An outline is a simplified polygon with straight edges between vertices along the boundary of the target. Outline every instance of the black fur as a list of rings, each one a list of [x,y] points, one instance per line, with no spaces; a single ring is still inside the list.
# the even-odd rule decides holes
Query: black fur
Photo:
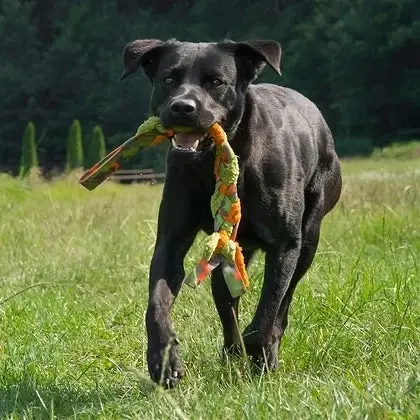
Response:
[[[240,163],[239,194],[242,206],[242,217],[237,238],[243,249],[247,262],[258,248],[266,253],[264,281],[258,306],[252,322],[244,331],[243,337],[248,355],[261,367],[266,361],[268,370],[278,366],[278,349],[287,324],[289,306],[296,286],[311,264],[317,248],[322,218],[335,206],[341,192],[341,172],[331,133],[319,110],[312,102],[294,90],[270,84],[251,84],[267,63],[280,74],[280,45],[273,41],[263,41],[207,43],[187,43],[175,41],[137,40],[127,46],[124,52],[125,77],[141,66],[153,85],[151,103],[152,113],[159,116],[167,127],[188,125],[201,132],[216,122],[222,123]],[[200,152],[192,153],[170,149],[167,159],[167,176],[159,213],[157,239],[150,269],[149,302],[146,317],[148,340],[148,367],[152,378],[158,382],[162,374],[164,348],[169,347],[169,358],[163,372],[164,385],[173,387],[184,374],[177,352],[178,342],[171,324],[170,311],[181,286],[184,275],[183,259],[200,229],[210,234],[214,229],[210,209],[210,199],[215,183],[213,172],[214,148],[209,143]],[[233,312],[238,316],[238,299],[231,298],[220,271],[216,268],[211,279],[213,296],[222,323],[225,351],[231,352],[239,349],[239,336]]]

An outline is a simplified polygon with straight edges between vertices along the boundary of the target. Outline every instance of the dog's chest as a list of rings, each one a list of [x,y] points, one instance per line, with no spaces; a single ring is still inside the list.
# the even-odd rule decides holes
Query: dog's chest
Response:
[[[238,180],[238,192],[241,203],[241,219],[238,232],[238,239],[244,246],[249,245],[253,247],[264,247],[264,244],[275,242],[277,235],[278,215],[271,214],[271,217],[277,220],[270,219],[270,208],[273,200],[267,192],[261,186],[259,182],[247,179],[241,174]],[[210,204],[215,185],[214,178],[205,178],[202,180],[204,188],[201,191],[201,228],[205,233],[210,234],[214,231],[214,220],[211,213]]]
[[[239,155],[240,172],[237,184],[238,192],[241,203],[241,219],[238,232],[238,239],[244,245],[251,242],[254,246],[264,248],[264,245],[269,245],[277,242],[287,229],[287,226],[294,224],[295,195],[300,186],[292,187],[283,177],[283,172],[280,165],[273,165],[277,170],[273,171],[273,166],[271,161],[266,162],[265,166],[253,164],[252,159],[248,159],[238,151],[234,151]],[[214,157],[210,156],[208,160],[201,161],[200,170],[195,173],[198,177],[192,177],[191,181],[198,188],[197,192],[200,197],[201,217],[200,228],[208,234],[214,232],[214,222],[210,208],[211,197],[214,192],[215,180],[213,171]]]

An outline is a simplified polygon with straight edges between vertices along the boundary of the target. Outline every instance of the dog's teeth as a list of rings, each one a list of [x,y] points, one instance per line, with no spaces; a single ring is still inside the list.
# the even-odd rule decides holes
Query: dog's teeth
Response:
[[[199,144],[205,136],[204,136],[198,140],[195,141],[193,145],[194,146],[186,147],[178,145],[174,137],[171,140],[172,146],[176,149],[185,151],[190,152],[194,152],[196,151]]]

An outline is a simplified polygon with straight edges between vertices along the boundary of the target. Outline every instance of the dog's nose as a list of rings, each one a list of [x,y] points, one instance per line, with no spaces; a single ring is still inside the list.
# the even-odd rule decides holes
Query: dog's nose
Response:
[[[190,99],[178,99],[173,102],[170,107],[172,113],[177,114],[188,114],[193,113],[196,109],[196,104],[194,100]]]

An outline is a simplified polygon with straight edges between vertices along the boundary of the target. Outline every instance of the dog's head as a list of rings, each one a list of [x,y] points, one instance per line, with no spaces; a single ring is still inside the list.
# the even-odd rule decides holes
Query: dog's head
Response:
[[[165,41],[153,39],[144,39],[131,42],[124,48],[124,71],[121,78],[125,78],[139,68],[142,68],[152,84],[151,110],[153,114],[159,116],[164,126],[170,128],[180,126],[192,128],[193,132],[186,134],[177,134],[172,142],[175,150],[186,152],[193,152],[206,149],[211,144],[205,134],[207,128],[218,121],[229,134],[233,133],[242,116],[247,88],[250,83],[255,80],[266,64],[270,66],[280,74],[281,47],[277,42],[264,40],[241,42],[228,41],[217,43],[196,43],[180,42],[175,40]]]

